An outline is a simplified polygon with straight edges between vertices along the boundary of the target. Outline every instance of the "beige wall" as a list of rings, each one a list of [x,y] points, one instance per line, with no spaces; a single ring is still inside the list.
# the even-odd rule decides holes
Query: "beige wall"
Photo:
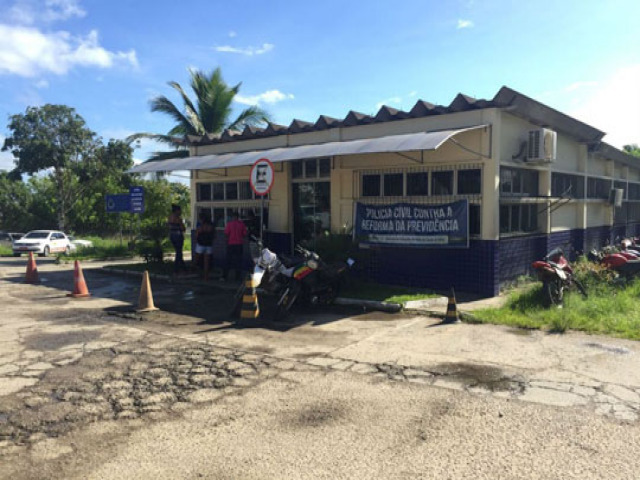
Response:
[[[371,171],[429,169],[449,166],[455,169],[465,165],[482,166],[481,220],[482,239],[499,239],[499,165],[534,169],[540,172],[539,195],[550,195],[551,172],[623,178],[640,182],[640,169],[628,168],[596,155],[588,155],[586,145],[578,143],[559,131],[557,138],[557,160],[551,164],[531,165],[513,157],[528,137],[528,132],[539,127],[498,108],[458,113],[351,127],[335,128],[322,131],[278,136],[192,148],[192,153],[196,155],[229,153],[310,144],[455,128],[484,124],[490,127],[460,134],[454,138],[468,150],[463,149],[449,141],[436,151],[402,153],[414,161],[397,154],[379,154],[339,156],[332,159],[331,181],[331,227],[334,232],[352,228],[354,202],[358,197],[359,176],[364,171]],[[607,225],[612,223],[611,207],[603,201],[579,200],[563,206],[549,214],[541,213],[539,223],[543,232]],[[271,193],[269,229],[275,232],[292,232],[292,218],[290,163],[276,164],[275,184]],[[211,171],[196,171],[192,177],[192,187],[201,182],[249,179],[249,166]],[[192,188],[192,204],[195,212],[195,188]],[[536,200],[543,209],[550,201]],[[420,200],[425,202],[436,201],[427,197]]]

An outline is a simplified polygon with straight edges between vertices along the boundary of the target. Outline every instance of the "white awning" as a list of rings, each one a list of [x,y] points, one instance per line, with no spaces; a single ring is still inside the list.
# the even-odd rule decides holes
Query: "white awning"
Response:
[[[273,163],[303,159],[345,155],[422,151],[435,150],[452,137],[463,132],[486,127],[486,125],[477,125],[469,127],[447,130],[396,135],[375,138],[336,142],[252,151],[237,153],[215,154],[178,158],[154,162],[143,163],[130,169],[127,173],[142,173],[164,171],[216,169],[251,165],[261,158],[267,158]]]

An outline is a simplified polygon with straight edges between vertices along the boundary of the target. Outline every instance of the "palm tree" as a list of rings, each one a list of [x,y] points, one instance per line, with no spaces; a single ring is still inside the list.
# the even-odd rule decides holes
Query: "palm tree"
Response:
[[[240,88],[241,83],[230,88],[223,79],[220,67],[208,74],[199,70],[190,70],[190,85],[195,95],[195,103],[189,97],[180,84],[174,81],[167,83],[178,92],[184,105],[182,110],[164,95],[158,96],[150,101],[151,111],[164,113],[172,118],[175,122],[175,126],[166,134],[137,133],[127,138],[127,141],[132,142],[141,138],[149,138],[172,146],[178,149],[182,147],[181,139],[187,135],[219,134],[226,129],[239,130],[246,126],[254,126],[269,121],[269,115],[257,106],[251,106],[243,110],[233,121],[229,121],[232,111],[232,103]],[[169,152],[158,152],[147,161],[154,161],[166,158],[173,158],[181,156],[188,156],[188,151],[183,149]]]

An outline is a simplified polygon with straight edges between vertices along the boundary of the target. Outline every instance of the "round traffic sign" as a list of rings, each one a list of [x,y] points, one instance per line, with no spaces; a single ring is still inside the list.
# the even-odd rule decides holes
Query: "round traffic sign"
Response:
[[[273,186],[274,180],[274,167],[271,161],[265,158],[261,158],[253,164],[250,174],[250,185],[256,195],[261,196],[267,195]]]

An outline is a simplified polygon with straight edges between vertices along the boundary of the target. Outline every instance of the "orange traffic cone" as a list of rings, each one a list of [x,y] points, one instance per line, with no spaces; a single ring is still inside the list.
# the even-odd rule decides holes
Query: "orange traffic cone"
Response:
[[[137,310],[139,312],[146,312],[158,310],[154,305],[152,291],[151,289],[148,271],[145,270],[143,273],[142,281],[139,299],[139,306]]]
[[[77,297],[89,297],[90,295],[83,274],[81,267],[78,261],[79,260],[75,260],[74,267],[74,291],[66,296]]]
[[[39,279],[38,274],[37,267],[34,256],[33,257],[33,252],[29,252],[29,260],[27,266],[25,282],[28,283],[35,284],[39,283]]]

